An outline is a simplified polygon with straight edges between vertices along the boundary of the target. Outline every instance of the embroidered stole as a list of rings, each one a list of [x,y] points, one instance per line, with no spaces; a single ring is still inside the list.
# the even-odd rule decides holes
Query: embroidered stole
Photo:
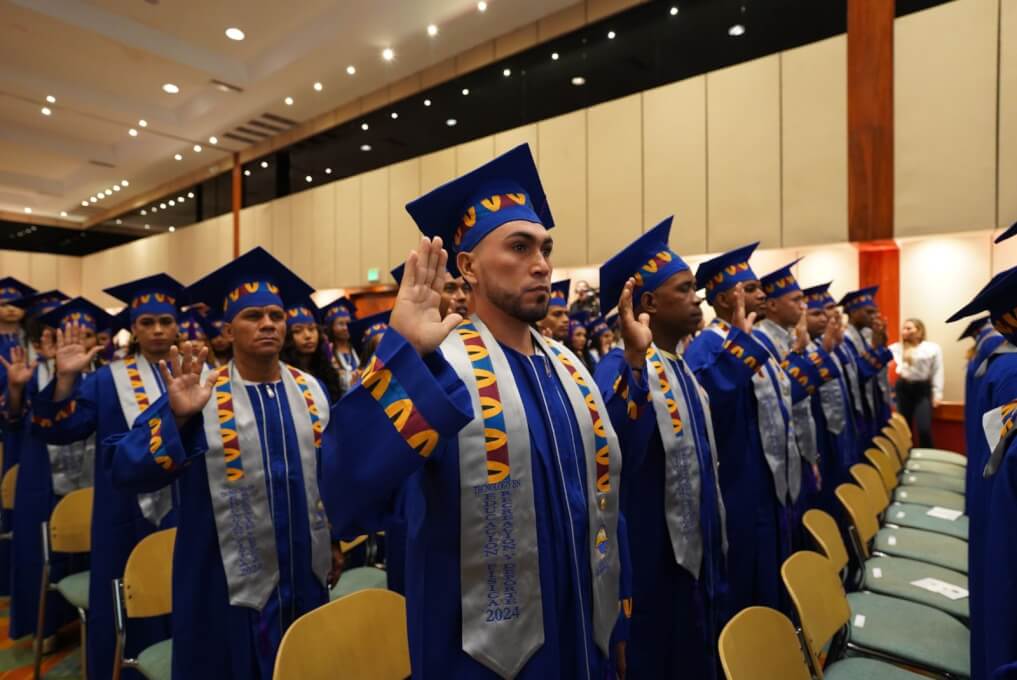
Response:
[[[844,402],[847,393],[842,391],[841,383],[842,377],[839,362],[833,353],[820,352],[818,345],[811,341],[807,348],[809,358],[819,371],[823,382],[819,387],[820,403],[826,422],[827,430],[835,435],[839,435],[843,432],[846,421],[846,408]],[[831,365],[827,366],[827,356]]]
[[[265,458],[273,452],[263,452],[255,412],[243,381],[231,361],[217,370],[212,396],[202,411],[204,431],[208,448],[205,457],[210,495],[231,605],[262,609],[278,583],[279,574],[274,525],[266,482]],[[315,378],[295,368],[282,363],[281,369],[283,392],[275,397],[287,399],[298,443],[311,538],[312,569],[321,584],[325,584],[331,564],[330,537],[318,486],[317,460],[323,434],[330,416],[328,399]]]
[[[51,479],[54,495],[63,496],[75,490],[90,487],[94,482],[95,450],[95,433],[82,440],[64,445],[46,445],[50,466]],[[37,388],[39,392],[43,391],[54,376],[52,360],[41,360],[36,369]],[[76,405],[73,399],[66,408],[57,413],[54,419],[57,422],[73,414]]]
[[[857,328],[848,323],[846,328],[844,337],[850,348],[858,358],[871,364],[870,360],[872,356],[868,349],[866,341]],[[859,389],[864,389],[864,396],[869,408],[869,414],[870,418],[875,418],[877,414],[875,410],[875,388],[878,381],[878,375],[876,381],[870,380]],[[859,382],[862,379],[859,373]]]
[[[470,392],[474,418],[459,434],[461,590],[463,651],[505,679],[514,677],[544,642],[530,439],[523,402],[505,352],[476,314],[462,322],[441,344],[441,352]],[[533,332],[534,343],[545,353],[567,395],[581,433],[586,470],[589,553],[593,587],[593,629],[595,642],[606,657],[617,614],[620,570],[617,530],[621,459],[619,445],[600,394],[586,368],[568,349]]]
[[[129,431],[137,419],[150,405],[153,397],[157,398],[162,395],[162,386],[155,373],[155,368],[139,353],[110,364],[110,369],[122,412]],[[137,494],[137,501],[144,517],[157,528],[173,506],[172,489],[169,485],[154,492]],[[170,462],[168,457],[163,461],[157,461],[165,467]]]
[[[1017,399],[985,413],[982,419],[983,430],[991,453],[983,472],[983,477],[988,478],[996,473],[1004,455],[1017,427]]]

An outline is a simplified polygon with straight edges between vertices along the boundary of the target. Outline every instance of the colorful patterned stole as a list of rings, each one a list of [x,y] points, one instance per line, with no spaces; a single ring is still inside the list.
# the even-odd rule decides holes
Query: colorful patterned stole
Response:
[[[463,321],[443,343],[440,350],[470,392],[475,418],[459,433],[461,589],[463,651],[505,679],[514,677],[544,641],[544,636],[529,431],[523,402],[505,352],[476,315]],[[620,567],[617,538],[618,500],[621,460],[616,434],[606,416],[606,407],[588,371],[574,355],[555,341],[547,342],[534,331],[533,341],[548,359],[566,393],[581,432],[587,483],[587,507],[590,543],[588,547],[594,595],[593,628],[595,642],[606,656],[617,614]]]
[[[819,386],[820,404],[826,423],[827,430],[835,435],[839,435],[843,432],[846,422],[847,407],[845,401],[847,395],[846,391],[842,391],[841,384],[842,377],[838,361],[834,355],[821,350],[815,342],[810,342],[806,349],[808,358],[815,366],[823,383]]]
[[[991,454],[983,472],[985,478],[990,477],[996,473],[1010,442],[1017,428],[1017,400],[1014,400],[984,414],[982,420],[983,429]]]
[[[212,396],[203,410],[203,423],[207,446],[205,461],[220,550],[228,586],[231,605],[262,609],[278,583],[279,573],[274,525],[266,482],[265,459],[255,413],[245,385],[232,362],[217,370]],[[283,393],[275,397],[287,399],[299,448],[305,495],[309,518],[313,572],[323,586],[331,565],[330,538],[318,487],[317,460],[323,434],[330,416],[328,399],[316,379],[293,367],[281,364]],[[268,455],[286,455],[283,450]]]

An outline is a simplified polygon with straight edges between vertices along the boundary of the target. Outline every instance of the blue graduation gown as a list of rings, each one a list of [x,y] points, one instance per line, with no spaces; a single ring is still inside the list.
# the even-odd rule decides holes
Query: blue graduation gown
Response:
[[[846,354],[857,368],[862,403],[860,411],[863,415],[858,423],[859,437],[859,455],[871,446],[872,439],[879,434],[889,417],[889,409],[884,400],[878,383],[880,373],[892,357],[886,349],[876,350],[872,349],[860,332],[861,342],[861,349],[846,339],[842,344]],[[873,394],[873,401],[870,405],[867,394]]]
[[[985,672],[984,676],[975,673],[973,656],[973,678],[988,677],[1017,677],[1016,663],[1009,670],[1010,675],[1006,675],[1001,668],[1017,660],[1017,439],[1012,438],[999,468],[994,476],[985,520],[984,539],[985,559],[982,573],[984,581],[978,593],[983,605],[979,613],[984,623],[972,631],[973,652],[981,650],[983,659],[978,672]]]
[[[783,537],[782,509],[776,494],[772,475],[764,456],[757,417],[757,405],[752,380],[757,368],[767,365],[767,349],[749,335],[732,326],[725,339],[711,330],[702,331],[692,342],[685,353],[686,361],[709,396],[719,462],[721,492],[727,512],[729,598],[727,610],[721,622],[748,606],[758,605],[781,609],[782,600],[779,570],[788,548]]]
[[[9,414],[6,441],[17,447],[19,467],[16,488],[16,512],[11,525],[14,533],[11,543],[10,588],[11,598],[9,628],[9,636],[12,640],[35,634],[37,626],[38,608],[43,565],[41,523],[49,521],[51,512],[60,499],[53,491],[49,455],[45,441],[31,425],[33,404],[38,393],[38,376],[41,369],[37,368],[23,392],[23,409],[21,414]],[[47,599],[44,635],[49,636],[77,616],[74,609],[59,595],[51,593]],[[81,559],[68,554],[52,553],[50,578],[53,583],[83,567]]]
[[[33,401],[34,415],[49,421],[48,427],[39,429],[49,443],[64,444],[82,439],[94,433],[96,437],[93,514],[92,520],[87,647],[87,660],[90,678],[111,678],[115,648],[115,631],[113,615],[112,580],[122,576],[125,564],[135,545],[157,528],[143,516],[134,493],[121,491],[112,485],[112,450],[106,443],[107,437],[128,431],[127,424],[122,412],[110,368],[106,365],[78,382],[73,393],[68,399],[57,402],[53,400],[56,381],[52,381]],[[127,620],[127,655],[134,656],[147,647],[170,636],[168,617]],[[173,527],[175,520],[171,511],[159,528]],[[57,420],[56,414],[62,411],[70,415]]]
[[[849,387],[836,359],[822,347],[814,342],[810,349],[818,355],[822,364],[822,369],[828,371],[825,385],[830,382],[835,384],[842,403],[845,416],[843,429],[838,435],[829,430],[829,424],[822,406],[822,393],[817,389],[812,396],[812,411],[816,426],[820,457],[821,487],[817,506],[836,517],[840,515],[839,506],[834,493],[837,486],[844,483],[853,482],[849,471],[851,466],[859,462],[856,437],[853,406],[851,402]]]
[[[400,488],[404,496],[408,535],[406,569],[407,621],[414,678],[490,679],[498,676],[462,651],[460,560],[460,494],[457,433],[472,420],[472,407],[466,387],[438,351],[422,359],[397,331],[389,328],[376,350],[376,358],[391,372],[393,384],[403,388],[415,414],[421,414],[440,437],[430,456],[423,458],[400,435],[370,391],[357,384],[332,411],[345,435],[337,456],[323,457],[323,497],[332,525],[348,536],[382,528],[392,514]],[[540,354],[528,357],[503,346],[524,405],[531,438],[533,488],[545,641],[516,676],[520,680],[552,678],[607,678],[610,664],[593,641],[584,454],[575,415],[548,359]],[[623,522],[619,522],[624,587],[626,555]]]
[[[7,596],[11,593],[11,541],[0,540],[0,597]],[[6,436],[6,423],[0,421],[0,435],[4,442],[4,450],[0,467],[0,479],[14,464],[18,463],[18,456],[19,448],[14,437],[8,440]],[[0,353],[6,360],[11,361],[11,349],[15,346],[23,344],[19,333],[5,333],[0,335]],[[5,533],[12,530],[13,512],[2,511],[0,515],[0,533]],[[0,364],[0,394],[6,395],[7,386],[6,377],[6,369]],[[5,408],[5,401],[0,404],[0,408]]]
[[[219,680],[270,680],[281,638],[296,618],[328,602],[327,588],[313,574],[310,524],[297,435],[282,380],[271,384],[247,384],[246,388],[260,436],[279,567],[279,582],[262,610],[230,605],[204,456],[208,449],[200,413],[179,430],[165,394],[140,416],[130,432],[108,440],[114,451],[113,487],[146,493],[176,481],[179,489],[178,529],[173,558],[173,679],[212,678]],[[173,470],[166,471],[150,454],[150,419],[160,418],[167,455],[173,460]],[[336,442],[335,428],[331,423],[322,438],[322,455],[329,455]]]
[[[598,365],[596,379],[609,408],[627,414],[630,402],[636,404],[638,424],[622,442],[623,466],[621,507],[627,521],[632,564],[633,611],[627,655],[627,677],[633,680],[688,677],[706,680],[720,676],[716,648],[726,606],[727,587],[714,464],[699,385],[685,375],[679,364],[684,359],[661,352],[661,356],[671,363],[680,384],[672,387],[682,392],[691,420],[683,430],[695,438],[700,474],[700,528],[703,538],[703,557],[698,580],[676,562],[665,517],[665,453],[655,414],[643,379],[642,389],[616,390],[617,377],[625,370],[624,353],[616,349],[607,354]]]
[[[982,427],[982,412],[978,411],[979,389],[983,376],[978,376],[978,370],[981,366],[1004,341],[1003,336],[990,327],[978,335],[973,356],[966,366],[965,379],[964,421],[965,433],[965,455],[969,457],[966,473],[966,487],[965,508],[966,514],[970,514],[970,506],[971,490],[977,486],[983,468],[973,464],[970,458],[984,441],[984,435]]]

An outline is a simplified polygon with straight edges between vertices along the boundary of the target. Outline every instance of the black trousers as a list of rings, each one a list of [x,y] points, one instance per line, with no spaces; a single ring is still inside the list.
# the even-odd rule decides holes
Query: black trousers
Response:
[[[933,448],[932,431],[932,387],[930,382],[915,382],[898,379],[896,386],[898,409],[909,424],[914,424],[918,432],[918,446],[924,448]]]

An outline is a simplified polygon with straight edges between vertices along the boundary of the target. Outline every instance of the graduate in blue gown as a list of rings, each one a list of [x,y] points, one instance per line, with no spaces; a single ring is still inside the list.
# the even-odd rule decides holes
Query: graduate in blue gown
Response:
[[[591,376],[561,344],[545,340],[529,326],[545,317],[550,295],[553,221],[529,149],[525,144],[406,206],[426,237],[409,257],[390,325],[361,381],[334,410],[345,434],[339,457],[325,460],[324,499],[333,525],[352,535],[383,528],[402,492],[408,521],[406,594],[409,641],[414,678],[608,678],[615,670],[608,654],[620,651],[625,636],[624,531],[618,514],[620,458],[615,431]],[[447,263],[470,284],[477,313],[464,321],[455,313],[441,319],[438,301]],[[453,245],[457,262],[448,263],[442,240]],[[627,369],[624,380],[636,380]]]
[[[195,355],[188,344],[158,365],[166,390],[137,420],[130,432],[107,440],[113,451],[112,478],[114,488],[139,492],[154,491],[172,483],[178,485],[178,528],[173,558],[172,673],[173,679],[270,680],[281,637],[297,618],[328,601],[327,590],[338,578],[342,557],[338,542],[332,540],[318,491],[319,456],[330,456],[337,438],[331,424],[327,391],[314,377],[279,360],[286,332],[286,309],[306,299],[313,290],[263,249],[256,248],[193,284],[187,291],[190,298],[223,308],[224,332],[232,341],[233,360],[213,372],[204,367],[206,351]]]
[[[609,409],[619,409],[623,418],[632,404],[639,426],[623,441],[622,508],[629,532],[633,580],[633,610],[627,654],[629,679],[695,678],[705,680],[721,677],[716,647],[726,608],[726,539],[709,400],[677,350],[683,339],[695,332],[703,319],[694,276],[680,256],[668,247],[671,217],[645,233],[600,267],[600,307],[606,311],[618,304],[620,318],[645,314],[652,340],[649,352],[613,350],[598,364],[596,377]],[[619,379],[625,364],[647,373],[650,395],[631,395]]]
[[[860,453],[871,446],[872,440],[889,421],[890,408],[882,382],[885,368],[892,359],[891,351],[886,346],[873,346],[869,339],[872,335],[871,329],[877,318],[878,310],[875,299],[879,286],[873,286],[846,293],[838,303],[848,317],[848,323],[845,329],[843,346],[856,369],[859,395],[862,409],[862,416],[859,422],[859,441]]]
[[[359,376],[359,367],[361,359],[352,345],[349,326],[356,318],[356,306],[350,299],[343,297],[328,304],[324,309],[322,314],[325,333],[330,345],[333,360],[340,376],[343,392],[348,391]]]
[[[993,328],[990,318],[986,315],[970,322],[958,340],[971,337],[975,342],[969,351],[965,374],[964,424],[965,430],[965,454],[969,458],[966,467],[966,476],[965,513],[970,514],[968,506],[973,495],[970,491],[976,487],[984,466],[984,460],[980,465],[971,460],[971,456],[978,450],[984,437],[984,432],[981,425],[981,414],[977,412],[980,384],[987,366],[986,361],[1005,340],[1001,334]]]
[[[154,364],[173,348],[178,336],[177,315],[182,286],[167,275],[156,275],[108,289],[104,291],[128,304],[132,332],[138,351],[83,378],[82,371],[100,348],[86,349],[77,333],[59,334],[55,363],[56,378],[35,398],[34,407],[40,430],[50,444],[65,444],[94,435],[96,443],[87,637],[87,662],[91,679],[112,676],[115,639],[111,580],[121,577],[128,557],[137,543],[156,529],[174,526],[172,490],[142,496],[115,488],[112,483],[112,450],[105,442],[110,436],[126,432],[132,423],[164,390]],[[127,620],[127,655],[134,656],[150,645],[170,637],[167,617]]]
[[[547,316],[537,324],[538,328],[544,336],[565,344],[568,340],[569,328],[568,304],[570,285],[570,279],[552,282],[551,295]]]
[[[327,342],[319,324],[321,311],[310,298],[287,309],[287,333],[281,355],[283,361],[312,375],[326,387],[331,405],[337,403],[343,394],[339,376],[330,355]]]
[[[697,287],[706,289],[706,300],[718,315],[691,343],[685,353],[686,361],[709,396],[719,462],[722,497],[727,511],[729,603],[726,618],[746,607],[756,605],[786,609],[779,574],[780,565],[791,552],[786,513],[790,502],[788,474],[789,462],[800,454],[790,446],[790,388],[785,375],[769,354],[766,347],[753,337],[753,321],[765,302],[765,294],[748,261],[757,243],[728,252],[701,264],[696,274]]]
[[[195,306],[198,312],[198,318],[208,339],[209,353],[207,361],[211,367],[216,368],[227,364],[232,357],[232,345],[228,338],[222,334],[225,323],[221,317],[221,312],[206,305],[199,304]]]

